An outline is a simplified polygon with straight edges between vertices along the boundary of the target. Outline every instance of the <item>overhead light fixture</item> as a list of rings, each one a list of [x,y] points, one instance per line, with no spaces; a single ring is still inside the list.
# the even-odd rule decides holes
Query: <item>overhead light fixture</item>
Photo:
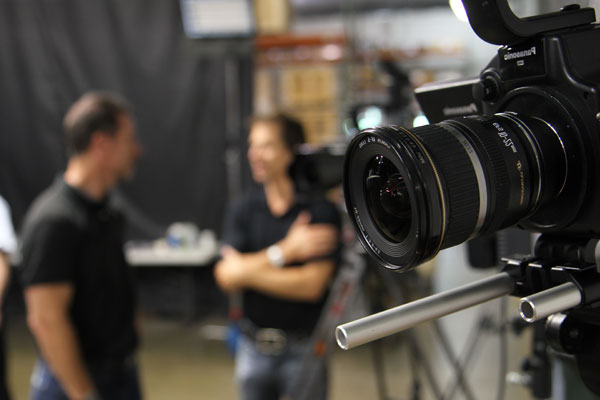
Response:
[[[449,0],[449,3],[452,10],[455,15],[460,21],[464,22],[468,22],[468,19],[466,11],[463,4],[462,0]]]
[[[254,31],[254,23],[253,8],[250,0],[180,0],[181,9],[183,20],[183,24],[186,35],[192,38],[218,38],[251,36]]]

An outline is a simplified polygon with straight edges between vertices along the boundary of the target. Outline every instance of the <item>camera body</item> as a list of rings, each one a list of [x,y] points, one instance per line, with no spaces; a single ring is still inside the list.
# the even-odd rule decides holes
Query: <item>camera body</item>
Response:
[[[520,222],[520,226],[535,231],[592,236],[600,233],[600,182],[600,146],[600,26],[590,26],[549,33],[513,46],[504,46],[499,49],[498,54],[481,74],[480,80],[474,87],[475,96],[481,100],[483,114],[489,115],[509,111],[542,119],[558,130],[567,154],[567,170],[565,187],[557,197],[538,209],[534,214]]]
[[[346,153],[344,184],[347,207],[362,244],[383,266],[400,271],[409,269],[435,256],[438,251],[484,234],[515,225],[528,230],[556,235],[591,238],[600,236],[600,130],[600,26],[587,21],[570,26],[551,23],[561,27],[517,38],[506,36],[517,43],[503,45],[477,79],[443,84],[432,84],[416,90],[417,97],[432,125],[410,129],[392,126],[368,129],[358,134],[351,142]],[[577,8],[564,13],[584,11]],[[562,18],[560,11],[554,18]]]
[[[473,30],[485,41],[503,46],[477,79],[431,84],[416,90],[417,99],[432,125],[414,128],[389,126],[366,129],[355,136],[345,152],[343,185],[347,209],[363,247],[382,266],[402,272],[432,258],[441,250],[513,225],[539,234],[533,254],[506,257],[500,274],[339,326],[335,334],[341,348],[349,348],[411,327],[420,323],[508,294],[521,297],[519,308],[522,319],[535,325],[534,354],[531,389],[536,398],[547,398],[550,391],[549,365],[546,354],[546,342],[560,353],[574,356],[582,381],[595,393],[600,395],[600,206],[600,25],[596,25],[594,9],[569,6],[556,13],[521,19],[512,14],[507,0],[463,0]]]

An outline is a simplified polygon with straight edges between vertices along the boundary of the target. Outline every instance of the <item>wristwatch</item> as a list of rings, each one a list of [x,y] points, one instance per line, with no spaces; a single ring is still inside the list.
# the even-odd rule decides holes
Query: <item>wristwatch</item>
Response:
[[[266,249],[266,254],[269,261],[272,265],[278,268],[282,268],[285,264],[285,258],[283,252],[279,246],[275,244],[270,246]]]

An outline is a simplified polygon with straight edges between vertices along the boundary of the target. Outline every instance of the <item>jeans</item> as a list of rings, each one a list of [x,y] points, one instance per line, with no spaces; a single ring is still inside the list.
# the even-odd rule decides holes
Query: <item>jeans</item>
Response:
[[[90,367],[90,372],[100,398],[104,400],[140,400],[142,399],[139,383],[137,366],[133,360],[127,362],[120,368],[98,368]],[[59,382],[55,377],[46,362],[40,358],[36,362],[31,379],[31,385],[30,400],[68,400],[67,396],[63,390]]]
[[[289,342],[282,354],[272,355],[264,354],[259,351],[252,340],[244,335],[240,335],[236,355],[235,376],[241,400],[278,400],[285,395],[289,395],[292,389],[297,382],[297,378],[302,367],[303,357],[310,348],[310,339]],[[327,396],[327,372],[325,361],[321,360],[318,365],[310,369],[318,372],[313,381],[314,383],[310,389],[311,393],[310,400],[325,400]],[[300,386],[306,383],[299,382]]]

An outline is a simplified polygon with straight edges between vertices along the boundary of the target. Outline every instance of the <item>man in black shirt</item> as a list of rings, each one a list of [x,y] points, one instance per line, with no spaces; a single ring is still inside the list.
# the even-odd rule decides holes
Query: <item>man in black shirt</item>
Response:
[[[223,258],[216,266],[215,275],[220,287],[229,292],[242,292],[243,318],[240,323],[242,334],[236,354],[236,376],[242,400],[276,400],[289,392],[300,370],[303,354],[308,351],[309,337],[316,324],[323,306],[329,283],[335,271],[340,217],[334,205],[324,200],[303,201],[296,192],[288,171],[294,160],[294,147],[303,142],[303,132],[299,123],[284,115],[256,118],[250,130],[248,156],[254,180],[262,186],[251,191],[234,205],[227,218],[225,225]],[[327,386],[326,369],[317,392],[316,400],[326,398]]]
[[[29,325],[41,353],[32,377],[32,399],[139,399],[140,395],[136,369],[132,357],[137,344],[137,334],[134,325],[134,292],[122,245],[122,217],[108,205],[108,192],[121,179],[132,175],[140,150],[131,113],[123,100],[109,93],[93,92],[82,96],[69,110],[63,122],[70,157],[64,175],[37,198],[28,212],[22,231],[22,259],[20,277],[24,286]]]

